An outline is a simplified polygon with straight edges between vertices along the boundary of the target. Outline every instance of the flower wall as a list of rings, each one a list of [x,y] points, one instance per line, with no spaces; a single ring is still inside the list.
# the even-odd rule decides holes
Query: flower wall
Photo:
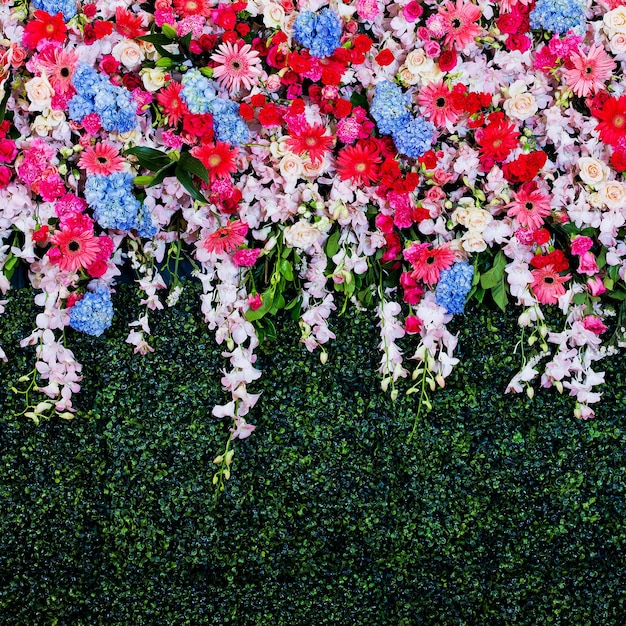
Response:
[[[625,299],[626,113],[623,72],[626,55],[626,6],[619,1],[388,2],[373,0],[338,2],[159,0],[154,2],[40,0],[0,3],[2,105],[0,119],[0,289],[7,298],[17,264],[26,265],[39,312],[34,330],[21,343],[37,347],[33,371],[14,383],[26,399],[24,414],[36,421],[53,413],[71,419],[83,369],[71,351],[71,329],[96,336],[106,332],[115,314],[110,296],[125,265],[135,270],[145,313],[130,324],[127,340],[140,355],[151,352],[150,312],[176,303],[183,287],[178,278],[180,263],[190,261],[202,286],[201,309],[226,358],[222,381],[231,401],[213,408],[213,415],[233,421],[216,480],[229,477],[232,439],[251,435],[258,342],[277,333],[271,317],[285,308],[298,320],[303,344],[326,360],[330,313],[354,306],[375,307],[379,321],[381,383],[396,398],[400,378],[413,378],[419,409],[432,407],[428,392],[442,386],[456,363],[457,338],[446,326],[469,299],[519,307],[519,370],[508,390],[533,394],[533,383],[575,396],[575,416],[592,418],[604,377],[595,363],[621,343],[621,302]],[[563,314],[560,326],[546,324],[545,307],[556,307]],[[415,349],[404,355],[397,340],[414,334]]]

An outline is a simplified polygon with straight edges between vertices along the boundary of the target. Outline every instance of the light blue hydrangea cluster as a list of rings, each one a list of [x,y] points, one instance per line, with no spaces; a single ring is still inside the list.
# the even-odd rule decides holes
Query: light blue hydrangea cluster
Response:
[[[99,336],[111,326],[114,312],[110,294],[108,290],[103,287],[99,287],[93,292],[87,292],[82,299],[74,304],[70,311],[70,326],[76,330],[94,336]]]
[[[311,55],[320,58],[332,55],[341,44],[341,38],[342,30],[339,18],[332,10],[325,8],[318,14],[308,11],[301,12],[296,18],[293,25],[294,40],[301,45],[309,49]]]
[[[235,102],[228,100],[216,98],[211,103],[210,110],[213,116],[214,128],[216,138],[220,141],[227,142],[233,145],[240,145],[248,142],[250,137],[248,126],[239,113],[239,107]]]
[[[399,153],[412,158],[417,158],[425,153],[431,146],[434,133],[434,126],[419,116],[413,116],[410,111],[410,95],[403,93],[399,86],[389,81],[383,81],[376,85],[375,92],[370,109],[370,113],[376,122],[378,128],[381,133],[391,135]]]
[[[212,113],[216,139],[234,145],[240,145],[249,141],[250,136],[248,126],[239,113],[239,106],[231,100],[218,98],[214,82],[203,75],[196,69],[191,69],[183,75],[182,83],[183,87],[181,95],[191,113],[198,114]]]
[[[411,119],[408,124],[395,131],[392,135],[395,145],[399,153],[415,159],[422,155],[431,148],[434,132],[433,124],[418,116]]]
[[[55,15],[58,13],[62,13],[65,21],[68,21],[77,15],[77,4],[75,0],[33,0],[33,5],[35,9],[45,11],[51,15]]]
[[[435,291],[435,299],[438,304],[446,309],[448,313],[455,314],[462,313],[464,309],[466,297],[471,288],[474,271],[474,267],[466,262],[460,262],[454,264],[451,268],[442,270],[440,274],[440,278]]]
[[[192,68],[187,71],[182,78],[181,84],[183,85],[181,95],[191,113],[196,114],[205,114],[210,112],[210,103],[217,97],[217,93],[214,82],[203,75],[198,69]]]
[[[532,29],[542,29],[554,33],[564,34],[569,30],[579,31],[584,28],[585,21],[584,8],[586,4],[584,0],[538,0],[534,8],[530,14],[530,24]]]
[[[72,81],[77,93],[68,101],[69,118],[80,123],[87,114],[96,113],[100,118],[102,127],[107,131],[123,133],[135,129],[137,125],[136,106],[129,91],[125,87],[113,85],[108,78],[99,73],[87,64],[79,64],[73,76]]]
[[[153,222],[151,214],[137,199],[132,192],[133,178],[130,173],[118,172],[107,176],[101,175],[92,175],[87,177],[85,188],[85,198],[90,207],[94,210],[94,218],[102,228],[110,228],[124,231],[137,230],[141,237],[152,238],[156,232],[156,227]]]

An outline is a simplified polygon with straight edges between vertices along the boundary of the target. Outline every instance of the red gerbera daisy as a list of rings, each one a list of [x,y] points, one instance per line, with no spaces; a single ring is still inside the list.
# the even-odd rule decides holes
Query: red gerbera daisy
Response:
[[[102,175],[106,176],[123,170],[124,158],[119,155],[119,149],[114,145],[107,142],[95,143],[95,146],[89,146],[84,150],[78,163],[78,167],[86,170],[87,174],[92,175]]]
[[[621,138],[626,137],[626,95],[623,95],[618,98],[611,97],[606,100],[601,107],[593,107],[592,114],[601,121],[595,128],[600,132],[600,137],[603,142],[611,145],[616,146]]]
[[[76,271],[80,269],[89,267],[98,257],[101,251],[99,241],[92,231],[74,227],[69,227],[68,229],[59,231],[50,240],[54,247],[50,251],[50,255],[51,261],[59,266],[61,270],[68,271]]]
[[[371,185],[378,181],[379,175],[379,165],[382,159],[380,153],[369,143],[365,143],[360,141],[354,146],[347,146],[340,151],[337,158],[336,168],[342,180],[352,179],[355,183],[360,184]]]
[[[288,138],[286,142],[290,149],[297,154],[301,154],[308,151],[311,162],[315,164],[323,160],[326,153],[333,144],[333,137],[325,134],[326,126],[322,124],[316,124],[312,126],[307,125],[303,130],[296,132]]]
[[[484,129],[476,132],[476,141],[480,148],[481,157],[502,161],[506,159],[509,154],[517,145],[519,134],[514,125],[508,123],[500,116],[492,115],[488,124]]]
[[[115,15],[115,28],[117,32],[125,38],[132,39],[145,35],[147,32],[143,26],[143,18],[122,7],[117,7]]]
[[[426,284],[437,284],[442,270],[450,268],[453,264],[455,259],[455,253],[445,244],[439,247],[430,248],[430,245],[417,244],[421,246],[416,255],[410,255],[413,268],[411,273],[411,277],[416,280],[420,280]]]
[[[172,80],[169,85],[161,90],[157,96],[157,101],[163,108],[164,112],[168,118],[169,125],[175,127],[185,114],[189,112],[186,104],[182,99],[180,95],[182,89],[182,85]]]
[[[198,15],[208,17],[211,13],[211,8],[209,4],[206,0],[174,0],[174,7],[180,16],[186,17],[194,15]]]
[[[230,144],[223,142],[217,142],[215,145],[211,144],[205,144],[192,148],[191,154],[201,162],[208,170],[210,181],[212,182],[219,178],[229,178],[237,169],[235,161],[239,151],[235,148],[231,148]]]
[[[248,231],[248,226],[239,220],[230,223],[207,236],[203,243],[205,250],[210,253],[222,254],[234,250],[243,244],[245,240],[245,236]]]
[[[34,12],[34,19],[30,21],[26,26],[23,33],[23,43],[27,48],[36,49],[39,42],[43,40],[56,41],[64,43],[67,37],[67,29],[64,21],[63,16],[60,12],[53,16],[42,10],[38,10]]]

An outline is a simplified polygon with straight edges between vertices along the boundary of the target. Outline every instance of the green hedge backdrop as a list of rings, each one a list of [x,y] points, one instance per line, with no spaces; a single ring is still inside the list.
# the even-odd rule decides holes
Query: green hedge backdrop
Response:
[[[225,493],[214,499],[213,460],[225,441],[228,425],[210,415],[212,405],[228,400],[218,381],[224,362],[200,315],[196,287],[189,284],[178,307],[152,315],[155,353],[141,358],[124,342],[130,322],[140,314],[133,286],[120,286],[114,327],[96,340],[68,331],[69,344],[84,367],[84,388],[76,400],[81,412],[73,421],[35,424],[12,416],[21,405],[9,387],[33,366],[33,350],[17,348],[18,340],[30,332],[36,311],[28,290],[14,293],[0,322],[0,339],[11,361],[0,365],[2,418],[0,425],[0,624],[105,625],[257,625],[262,626],[512,624],[623,625],[626,621],[625,442],[626,395],[621,354],[606,361],[605,399],[594,422],[580,422],[572,417],[573,399],[540,390],[534,399],[503,394],[520,361],[511,351],[518,339],[515,317],[472,308],[456,320],[461,361],[445,389],[436,391],[433,411],[421,417],[415,438],[408,444],[417,398],[400,395],[395,404],[379,389],[376,321],[371,314],[352,311],[332,323],[337,335],[325,366],[298,343],[298,324],[286,318],[277,320],[278,339],[258,356],[264,376],[250,388],[263,393],[251,420],[258,428],[250,439],[237,443],[233,475]]]

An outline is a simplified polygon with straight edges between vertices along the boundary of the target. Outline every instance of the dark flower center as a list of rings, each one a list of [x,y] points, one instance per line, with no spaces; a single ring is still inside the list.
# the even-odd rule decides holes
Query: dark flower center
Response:
[[[60,75],[65,78],[66,78],[70,75],[70,71],[69,68],[65,67],[63,67],[60,71]]]
[[[429,256],[428,258],[427,256],[426,263],[429,264],[429,265],[434,263],[435,261],[435,260],[434,256]]]
[[[436,99],[435,103],[438,108],[444,108],[446,104],[446,100],[444,97],[440,97]]]
[[[460,19],[458,18],[454,18],[451,20],[451,24],[454,29],[457,29],[461,27],[462,23]]]
[[[524,204],[526,205],[524,205],[527,210],[530,211],[534,208],[534,204],[531,202],[529,201]]]
[[[550,276],[548,276],[544,278],[544,283],[550,285],[554,283],[555,281],[554,277]]]
[[[77,252],[79,249],[80,251],[80,244],[76,241],[70,241],[68,245],[68,248],[70,252]]]
[[[97,159],[98,162],[102,164],[106,164],[108,160],[107,159],[107,158],[102,156],[98,156]]]

